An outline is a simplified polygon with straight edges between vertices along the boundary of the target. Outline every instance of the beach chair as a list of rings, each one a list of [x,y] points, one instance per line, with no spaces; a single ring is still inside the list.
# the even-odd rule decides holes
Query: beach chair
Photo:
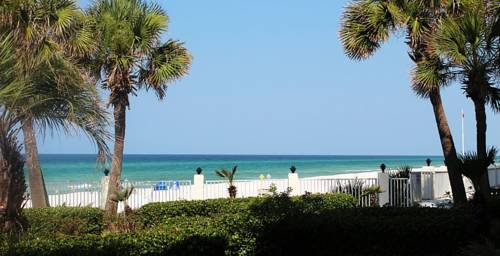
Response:
[[[158,183],[154,185],[154,191],[161,191],[168,190],[169,188],[167,182],[163,181],[162,181],[158,182]]]

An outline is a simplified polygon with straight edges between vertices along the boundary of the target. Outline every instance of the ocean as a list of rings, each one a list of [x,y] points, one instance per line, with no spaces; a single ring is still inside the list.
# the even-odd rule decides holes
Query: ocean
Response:
[[[219,179],[214,172],[223,168],[230,169],[234,165],[238,165],[236,179],[258,179],[259,175],[269,175],[273,178],[285,178],[289,172],[290,166],[295,165],[300,177],[308,177],[379,170],[379,166],[383,163],[390,169],[396,169],[401,166],[408,165],[417,168],[425,165],[425,160],[430,157],[433,165],[443,165],[443,156],[353,156],[335,155],[327,156],[299,155],[125,155],[124,158],[122,178],[133,181],[182,180],[191,180],[197,167],[201,167],[206,179]],[[77,182],[82,183],[96,181],[103,175],[103,169],[97,165],[95,155],[65,154],[41,154],[40,159],[46,183],[55,182]]]

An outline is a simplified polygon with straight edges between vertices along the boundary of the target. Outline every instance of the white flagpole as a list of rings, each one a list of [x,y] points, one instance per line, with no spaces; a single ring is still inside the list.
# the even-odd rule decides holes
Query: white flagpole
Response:
[[[462,137],[462,156],[465,152],[465,144],[464,127],[464,112],[462,108],[461,116],[461,120],[462,134],[461,133]]]

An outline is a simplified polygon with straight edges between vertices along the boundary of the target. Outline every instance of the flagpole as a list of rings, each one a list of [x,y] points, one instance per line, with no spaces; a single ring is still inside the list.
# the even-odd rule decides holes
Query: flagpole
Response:
[[[461,133],[462,137],[462,156],[465,152],[465,144],[464,127],[464,112],[462,108],[461,116],[461,120],[462,134]]]

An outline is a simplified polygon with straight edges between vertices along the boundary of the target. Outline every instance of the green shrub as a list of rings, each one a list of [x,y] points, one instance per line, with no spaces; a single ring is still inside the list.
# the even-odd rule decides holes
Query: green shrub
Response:
[[[473,237],[471,216],[467,211],[429,208],[355,208],[326,211],[316,214],[311,213],[288,215],[284,218],[263,225],[256,243],[257,255],[287,255],[291,254],[302,255],[455,255],[457,249],[464,245]]]
[[[228,199],[150,204],[140,209],[137,213],[147,225],[144,229],[121,233],[107,233],[97,232],[102,228],[87,228],[85,232],[69,232],[59,223],[51,228],[42,225],[34,236],[22,236],[19,242],[0,247],[0,255],[200,255],[454,255],[458,249],[468,243],[475,237],[472,226],[473,222],[468,210],[459,209],[405,208],[355,208],[356,203],[352,196],[341,194],[315,195],[311,194],[298,197],[290,197],[285,193],[257,199]],[[64,211],[64,218],[68,219],[67,211],[96,211],[102,218],[102,212],[94,209],[66,208],[53,215],[55,220]],[[50,221],[48,209],[41,209],[37,220],[41,222],[46,218]],[[50,231],[59,230],[58,236],[40,235]],[[86,214],[72,214],[80,218]],[[29,213],[38,213],[39,209]],[[87,223],[97,223],[88,220]]]
[[[102,210],[96,208],[86,207],[55,207],[53,208],[25,209],[23,213],[27,220],[28,224],[26,231],[29,234],[38,236],[47,235],[51,236],[59,234],[69,235],[90,234],[99,234],[102,232],[104,225],[103,217],[104,215]]]
[[[214,216],[218,215],[239,213],[246,212],[251,204],[260,199],[256,198],[246,198],[244,199],[215,199],[195,201],[177,201],[156,203],[152,203],[145,205],[136,211],[136,217],[138,222],[143,225],[148,226],[156,224],[160,224],[172,217],[183,216]]]
[[[263,221],[258,215],[240,214],[227,214],[215,216],[178,216],[167,219],[161,224],[144,230],[128,233],[115,233],[98,235],[88,234],[77,236],[39,237],[35,239],[26,239],[11,247],[6,255],[188,255],[406,255],[452,255],[474,236],[470,229],[470,217],[467,211],[460,210],[417,208],[354,208],[326,210],[316,213],[308,212],[304,213],[296,212],[274,221]]]
[[[171,202],[151,203],[144,206],[137,210],[135,215],[138,222],[144,226],[150,226],[163,223],[170,218],[180,216],[216,216],[230,214],[247,214],[253,209],[260,208],[261,211],[266,211],[270,214],[281,212],[286,213],[292,208],[306,212],[311,211],[319,211],[327,209],[346,208],[356,206],[356,201],[351,195],[337,193],[335,194],[309,194],[298,197],[290,197],[285,193],[269,197],[252,198],[222,199],[214,199],[199,201],[177,201]]]
[[[285,193],[281,193],[253,203],[250,207],[252,214],[266,221],[274,221],[283,217],[300,214],[309,213],[317,213],[333,209],[350,208],[356,207],[357,201],[353,196],[342,193],[318,194],[307,194],[297,197],[290,197]]]
[[[331,193],[329,194],[306,194],[300,197],[299,196],[298,205],[301,209],[302,212],[312,213],[327,210],[343,208],[355,208],[357,205],[357,200],[351,195],[343,193]]]
[[[44,237],[39,237],[35,239],[26,239],[8,249],[5,255],[90,255],[94,256],[99,255],[223,255],[227,247],[227,239],[224,234],[225,231],[219,228],[219,223],[211,221],[209,217],[204,217],[196,216],[194,217],[177,217],[161,226],[156,226],[150,229],[127,233],[110,233],[99,235],[87,234],[79,236],[60,236],[52,238]]]

